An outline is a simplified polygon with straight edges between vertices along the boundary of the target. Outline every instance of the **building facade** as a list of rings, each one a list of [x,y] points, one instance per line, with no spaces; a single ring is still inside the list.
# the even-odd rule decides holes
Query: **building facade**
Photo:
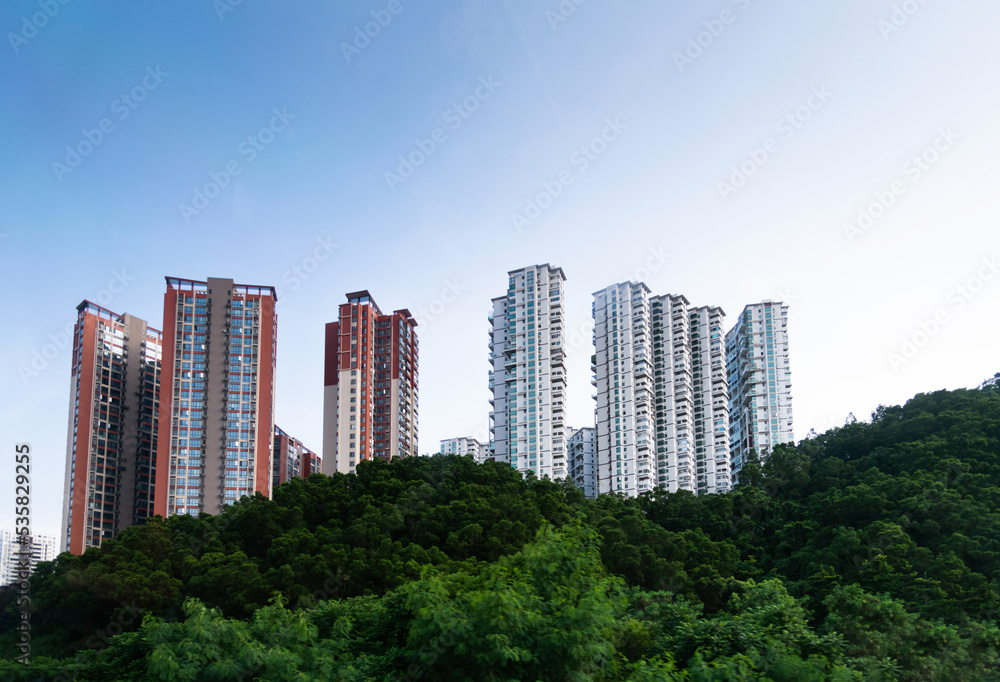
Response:
[[[303,447],[302,454],[302,458],[300,468],[302,478],[307,478],[313,474],[322,473],[322,456],[318,453]]]
[[[597,390],[596,422],[598,475],[598,491],[603,494],[613,492],[633,496],[652,490],[657,484],[656,433],[653,415],[653,365],[650,290],[645,284],[626,282],[595,292],[593,306],[595,355],[592,360],[593,382]]]
[[[695,493],[723,493],[732,489],[731,456],[729,441],[729,393],[725,362],[726,356],[723,324],[725,313],[720,307],[702,306],[689,310],[690,328],[693,407],[694,423]]]
[[[340,306],[338,321],[326,324],[324,386],[323,473],[353,473],[359,462],[376,458],[390,460],[395,457],[414,456],[418,453],[418,346],[415,320],[406,308],[384,315],[366,290],[347,294],[348,301]]]
[[[490,455],[494,460],[507,463],[523,473],[531,470],[540,478],[562,479],[567,475],[564,409],[566,382],[564,359],[563,285],[565,276],[561,268],[543,264],[509,271],[507,294],[494,299],[491,319],[489,384],[492,392],[490,419]]]
[[[725,313],[716,306],[693,307],[684,296],[653,295],[644,284],[625,282],[594,293],[595,349],[592,366],[596,391],[597,463],[598,493],[620,493],[631,497],[657,488],[670,491],[687,490],[699,494],[727,492],[731,487],[728,423],[728,394],[722,321]]]
[[[315,473],[321,473],[321,457],[309,449],[298,439],[288,434],[275,425],[274,430],[274,448],[272,460],[272,490],[295,477],[307,478]]]
[[[440,441],[440,454],[472,455],[476,462],[482,462],[487,456],[489,452],[489,445],[481,442],[473,438],[465,437],[457,437]]]
[[[39,562],[54,561],[57,556],[57,537],[50,535],[37,533],[29,536],[29,542],[20,543],[21,536],[8,529],[0,532],[0,586],[12,585],[20,581],[23,576],[21,571],[26,568],[29,575],[34,570]]]
[[[236,284],[230,279],[212,278],[202,281],[166,277],[167,289],[164,299],[163,353],[154,510],[160,515],[209,513],[216,514],[239,498],[259,492],[270,497],[272,483],[273,417],[277,319],[275,311],[276,297],[274,287]]]
[[[794,443],[791,383],[787,330],[788,326],[788,306],[779,301],[767,301],[746,306],[733,327],[726,335],[728,380],[730,389],[730,436],[734,482],[738,482],[739,473],[753,452],[763,459],[777,443]]]
[[[78,315],[74,331],[63,507],[62,550],[79,554],[153,514],[153,487],[155,474],[162,353],[162,334],[138,317],[116,314],[89,301],[83,301],[77,308]]]
[[[592,427],[586,427],[573,431],[568,440],[568,465],[569,475],[575,486],[583,492],[587,498],[594,499],[597,495],[597,464],[596,429]]]

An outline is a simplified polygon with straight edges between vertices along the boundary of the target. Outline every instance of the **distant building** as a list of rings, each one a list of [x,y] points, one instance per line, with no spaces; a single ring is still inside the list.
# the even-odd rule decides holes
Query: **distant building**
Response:
[[[83,301],[77,308],[78,315],[74,331],[63,507],[62,550],[79,554],[152,515],[162,355],[162,334],[138,317],[114,313],[89,301]]]
[[[348,302],[340,305],[338,321],[326,324],[324,388],[323,472],[329,474],[336,472],[353,473],[359,462],[377,457],[385,460],[418,454],[418,343],[416,331],[417,322],[406,308],[384,315],[366,290],[347,294]]]
[[[22,562],[22,552],[27,555],[26,560],[30,573],[41,562],[54,561],[57,556],[57,537],[50,535],[37,533],[30,536],[30,543],[21,544],[19,535],[10,529],[0,532],[0,586],[11,585],[20,581],[19,572],[24,564]]]
[[[275,425],[274,430],[274,448],[272,460],[272,490],[278,486],[289,481],[293,477],[309,478],[313,473],[321,473],[321,457],[304,446],[300,440],[289,435]]]
[[[439,454],[446,454],[472,455],[476,462],[481,462],[489,455],[489,447],[488,443],[482,443],[473,438],[465,437],[458,437],[441,440]]]
[[[318,453],[303,447],[301,464],[300,468],[302,477],[307,478],[312,475],[318,473],[322,473],[322,456]]]
[[[240,498],[259,492],[270,498],[272,481],[273,417],[277,319],[275,308],[277,299],[274,287],[236,284],[230,279],[215,278],[199,281],[167,277],[164,301],[163,356],[154,511],[159,515],[217,513]]]
[[[730,398],[730,439],[732,451],[732,468],[735,482],[752,451],[764,459],[777,443],[794,443],[788,339],[788,306],[778,301],[767,301],[745,306],[738,321],[726,335],[727,367]]]
[[[568,441],[568,463],[569,475],[575,486],[584,492],[585,496],[592,499],[597,496],[597,467],[596,444],[596,429],[592,427],[585,427],[573,432]]]
[[[658,488],[670,491],[687,490],[700,494],[725,492],[731,488],[728,423],[728,397],[721,307],[694,307],[682,296],[667,295],[653,296],[646,284],[626,282],[614,285],[594,293],[595,353],[592,364],[596,394],[597,461],[598,493],[620,493],[632,497]]]
[[[523,474],[530,470],[540,478],[562,479],[567,475],[566,444],[564,423],[566,380],[564,365],[563,270],[547,263],[509,271],[506,295],[493,299],[492,327],[490,338],[490,386],[492,393],[490,456],[497,461],[508,463]]]

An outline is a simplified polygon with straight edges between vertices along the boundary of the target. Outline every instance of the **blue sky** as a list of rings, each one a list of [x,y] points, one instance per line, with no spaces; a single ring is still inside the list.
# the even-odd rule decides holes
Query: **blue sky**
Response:
[[[202,279],[215,276],[280,288],[276,422],[317,449],[321,438],[323,330],[347,292],[367,288],[384,311],[407,307],[420,319],[420,450],[428,453],[453,434],[485,437],[488,409],[487,317],[490,298],[503,294],[508,270],[546,261],[566,271],[568,336],[582,340],[568,359],[569,422],[578,427],[594,421],[589,370],[591,293],[616,281],[643,279],[655,293],[683,293],[692,303],[723,306],[730,325],[745,304],[768,298],[789,302],[796,437],[929,390],[975,385],[1000,369],[998,197],[1000,6],[992,2],[852,0],[815,3],[716,0],[696,3],[578,1],[263,3],[258,0],[120,5],[11,0],[0,7],[3,157],[0,167],[0,266],[9,294],[0,335],[0,444],[33,446],[32,514],[35,531],[58,532],[66,442],[70,351],[57,342],[81,299],[105,296],[106,307],[160,324],[165,275]],[[13,464],[0,472],[0,500],[13,501]],[[12,504],[3,503],[0,526],[13,527]]]

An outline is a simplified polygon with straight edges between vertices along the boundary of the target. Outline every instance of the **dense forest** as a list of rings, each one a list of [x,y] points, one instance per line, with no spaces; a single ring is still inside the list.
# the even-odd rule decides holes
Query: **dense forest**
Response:
[[[279,487],[272,498],[245,498],[218,516],[156,518],[80,556],[65,554],[39,567],[32,578],[32,664],[0,663],[0,679],[25,680],[692,680],[1000,680],[1000,374],[977,389],[933,392],[794,445],[780,446],[761,464],[751,463],[734,492],[710,496],[659,492],[633,500],[611,495],[590,501],[569,483],[523,478],[508,466],[448,455],[361,464],[356,475],[312,476]],[[0,593],[0,645],[14,658],[15,592]]]

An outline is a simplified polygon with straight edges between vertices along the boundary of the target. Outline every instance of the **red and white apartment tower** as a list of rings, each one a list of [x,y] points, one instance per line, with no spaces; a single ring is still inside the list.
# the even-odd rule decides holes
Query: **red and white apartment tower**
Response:
[[[276,295],[274,287],[234,284],[232,279],[212,278],[199,281],[167,277],[164,301],[163,350],[154,510],[159,515],[217,513],[241,497],[259,492],[270,498],[272,482],[273,418],[276,341]]]
[[[418,345],[415,320],[406,308],[383,315],[367,290],[347,294],[348,302],[340,305],[339,320],[326,324],[324,390],[323,473],[353,473],[358,462],[376,458],[390,460],[395,457],[416,455],[418,451]]]

